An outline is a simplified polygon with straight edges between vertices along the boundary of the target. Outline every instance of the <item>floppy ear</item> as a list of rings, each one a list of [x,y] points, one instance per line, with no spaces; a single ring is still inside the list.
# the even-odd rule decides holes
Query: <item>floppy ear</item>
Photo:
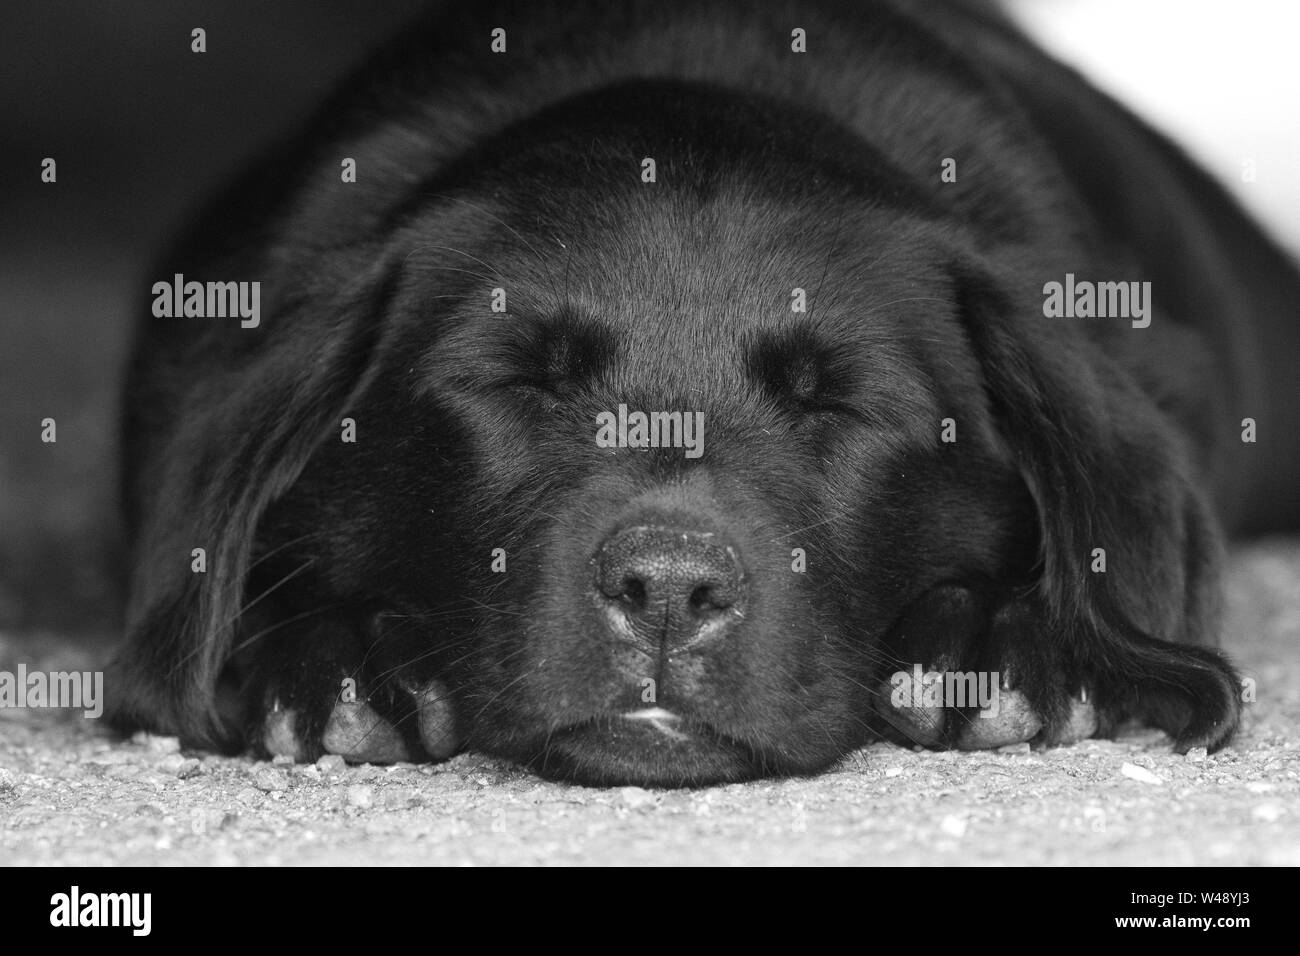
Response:
[[[138,502],[127,616],[127,641],[110,668],[107,686],[111,718],[119,727],[144,727],[178,735],[196,746],[229,747],[237,742],[216,711],[216,684],[236,633],[257,526],[266,508],[294,482],[325,435],[334,432],[353,396],[366,386],[382,328],[386,303],[396,285],[397,271],[380,262],[359,270],[355,260],[343,265],[318,264],[325,275],[361,275],[343,290],[281,289],[275,297],[282,305],[264,312],[260,328],[208,327],[181,351],[178,368],[160,369],[178,358],[160,346],[141,353],[154,378],[147,395],[128,395],[128,404],[159,400],[174,404],[165,417],[171,428],[165,435],[149,434],[147,451],[130,466],[148,498]],[[206,572],[192,571],[191,554],[196,547],[206,551]],[[223,322],[211,319],[162,319],[154,322]],[[219,337],[249,336],[235,343],[214,341]]]
[[[1229,664],[1214,651],[1193,645],[1213,642],[1218,625],[1221,536],[1184,437],[1122,368],[1076,331],[1050,326],[1053,320],[1026,313],[995,280],[972,269],[958,269],[955,280],[963,327],[982,371],[990,405],[1034,501],[1039,525],[1040,575],[1035,587],[1051,625],[1045,640],[1062,641],[1066,658],[1091,679],[1097,711],[1113,721],[1137,715],[1173,734],[1179,748],[1222,745],[1239,721],[1238,679]],[[1104,549],[1105,571],[1094,570],[1094,549]]]

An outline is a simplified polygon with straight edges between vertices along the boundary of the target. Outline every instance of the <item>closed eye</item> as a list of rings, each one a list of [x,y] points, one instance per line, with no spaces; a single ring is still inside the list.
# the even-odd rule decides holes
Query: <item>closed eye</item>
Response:
[[[849,400],[853,392],[852,364],[846,350],[821,342],[805,327],[762,334],[746,355],[749,376],[784,407],[804,414],[825,415],[851,415],[856,412]]]
[[[555,395],[570,394],[601,376],[612,360],[613,350],[612,334],[607,328],[587,318],[567,315],[544,318],[510,317],[517,324],[505,340],[496,343],[494,364],[500,373],[494,377],[496,386]]]

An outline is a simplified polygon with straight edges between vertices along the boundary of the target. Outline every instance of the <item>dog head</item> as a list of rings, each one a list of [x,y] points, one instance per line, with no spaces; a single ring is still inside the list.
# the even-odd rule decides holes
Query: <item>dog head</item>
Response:
[[[368,238],[332,248],[290,221],[282,241],[313,252],[266,262],[274,305],[255,344],[228,345],[186,395],[180,428],[155,457],[161,495],[145,521],[135,600],[137,631],[173,634],[135,654],[126,710],[153,709],[200,741],[223,734],[210,694],[237,631],[258,556],[277,555],[260,573],[303,564],[322,601],[368,610],[385,658],[445,681],[471,746],[520,760],[542,772],[594,782],[692,783],[821,769],[864,740],[883,634],[918,595],[949,580],[1037,577],[1062,614],[1088,614],[1100,600],[1079,575],[1091,536],[1172,505],[1158,494],[1119,503],[1107,494],[1151,438],[1140,417],[1126,428],[1085,406],[1107,390],[1069,374],[1020,333],[1029,285],[977,248],[976,236],[913,178],[828,122],[765,101],[683,84],[636,83],[569,101],[491,139],[387,208]],[[158,552],[211,541],[216,575],[203,583],[156,567]],[[1183,619],[1183,609],[1135,591],[1104,599],[1152,630]],[[1149,544],[1152,569],[1179,542]],[[1153,570],[1157,596],[1182,588]],[[355,440],[339,440],[342,420],[352,421]],[[1148,466],[1166,491],[1169,467]]]

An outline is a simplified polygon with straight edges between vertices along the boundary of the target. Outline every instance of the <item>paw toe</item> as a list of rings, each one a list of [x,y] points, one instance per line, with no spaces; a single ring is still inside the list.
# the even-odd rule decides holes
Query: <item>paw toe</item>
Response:
[[[286,756],[300,762],[307,759],[306,749],[297,732],[298,713],[294,709],[274,709],[266,717],[263,726],[262,746],[271,757]]]
[[[944,735],[946,716],[945,710],[940,707],[912,706],[899,706],[887,701],[878,710],[885,722],[904,740],[912,744],[929,747],[939,745]]]
[[[340,755],[350,763],[392,763],[411,759],[411,755],[400,733],[364,701],[335,703],[321,740],[326,752]]]
[[[1071,698],[1069,714],[1051,743],[1062,745],[1072,744],[1092,737],[1097,732],[1099,724],[1097,711],[1085,692],[1078,697]]]
[[[968,750],[989,749],[1030,740],[1042,729],[1043,722],[1024,694],[1019,691],[1003,689],[997,696],[997,704],[984,710],[972,712],[958,735],[957,744],[959,749]]]
[[[450,757],[459,749],[461,742],[455,723],[455,718],[448,689],[442,682],[434,680],[412,694],[418,713],[418,724],[420,741],[429,756],[436,760],[444,760]]]

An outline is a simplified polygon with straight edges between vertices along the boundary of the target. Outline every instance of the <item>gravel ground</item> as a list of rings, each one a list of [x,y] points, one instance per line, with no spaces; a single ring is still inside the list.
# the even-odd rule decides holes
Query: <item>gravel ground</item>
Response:
[[[440,766],[346,767],[341,762],[294,766],[182,752],[174,739],[139,735],[129,742],[115,742],[93,722],[65,712],[0,710],[0,863],[57,865],[276,864],[1086,864],[1091,865],[1300,864],[1300,540],[1261,542],[1235,552],[1230,578],[1226,644],[1257,688],[1258,701],[1248,706],[1244,731],[1232,747],[1215,755],[1173,755],[1163,734],[1146,730],[1056,750],[1010,753],[919,752],[878,744],[851,755],[837,770],[812,779],[761,782],[689,791],[603,790],[551,784],[498,762],[466,754]],[[78,667],[77,652],[51,641],[0,642],[0,669]]]

